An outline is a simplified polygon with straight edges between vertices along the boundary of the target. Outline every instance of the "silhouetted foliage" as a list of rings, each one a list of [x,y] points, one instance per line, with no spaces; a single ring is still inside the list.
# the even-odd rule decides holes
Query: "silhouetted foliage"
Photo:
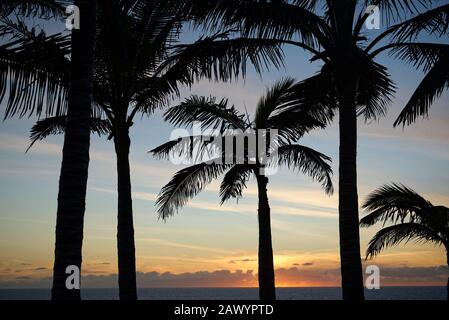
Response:
[[[368,227],[373,226],[379,223],[383,223],[383,228],[376,233],[370,241],[366,253],[366,258],[372,258],[388,247],[394,246],[403,242],[407,243],[413,241],[419,243],[423,243],[431,242],[439,246],[444,246],[447,257],[447,263],[449,267],[449,208],[442,206],[435,206],[429,201],[425,199],[413,190],[401,184],[393,184],[389,185],[385,185],[374,191],[369,195],[363,206],[369,213],[360,222],[361,227]],[[449,298],[449,278],[448,280],[448,300]]]
[[[313,105],[319,107],[332,108],[339,111],[340,137],[339,190],[339,221],[340,233],[343,299],[364,299],[358,220],[357,174],[356,165],[357,135],[357,116],[363,116],[366,120],[374,119],[385,114],[387,105],[395,91],[395,87],[386,68],[375,61],[376,56],[383,52],[394,52],[403,48],[414,47],[426,56],[428,52],[419,45],[419,36],[426,33],[436,36],[446,36],[448,28],[448,5],[434,6],[437,1],[426,0],[412,1],[403,0],[345,1],[333,1],[216,0],[199,0],[202,5],[207,3],[210,9],[206,11],[192,5],[192,10],[207,22],[207,28],[214,30],[231,27],[241,30],[242,36],[247,38],[279,40],[286,45],[295,46],[311,54],[311,61],[322,61],[322,71],[314,78],[309,79],[310,83],[302,86],[313,92],[302,96],[312,97]],[[426,114],[428,107],[447,85],[447,67],[442,69],[440,64],[432,62],[430,71],[395,124],[413,121],[419,115]],[[373,38],[362,30],[371,13],[365,10],[368,5],[377,5],[380,10],[381,20],[386,30]],[[417,61],[410,55],[396,55],[396,57],[413,64]],[[446,50],[446,44],[435,44],[439,51]]]
[[[275,299],[274,271],[271,238],[270,213],[266,188],[268,180],[263,170],[270,166],[277,165],[295,169],[311,177],[321,183],[327,194],[331,194],[333,190],[331,179],[332,170],[330,164],[330,158],[312,149],[295,143],[299,138],[312,129],[324,126],[297,97],[294,80],[285,79],[276,83],[259,101],[253,122],[240,113],[235,107],[228,105],[228,100],[193,96],[180,104],[167,110],[164,119],[175,125],[191,126],[199,120],[203,129],[216,129],[221,134],[182,137],[164,144],[150,151],[154,156],[167,158],[171,155],[184,156],[191,160],[194,164],[177,172],[169,183],[162,188],[156,202],[159,217],[165,220],[176,212],[215,179],[224,175],[220,188],[221,204],[232,198],[240,199],[250,177],[255,176],[258,184],[259,206],[259,283],[261,299]],[[252,150],[248,143],[244,144],[244,152],[240,153],[236,150],[227,150],[223,139],[241,139],[245,133],[255,134],[258,139],[262,130],[276,129],[279,136],[278,142],[268,146],[270,156],[267,164],[262,160],[257,150]],[[284,117],[285,113],[291,114],[293,106],[295,110],[295,117]]]

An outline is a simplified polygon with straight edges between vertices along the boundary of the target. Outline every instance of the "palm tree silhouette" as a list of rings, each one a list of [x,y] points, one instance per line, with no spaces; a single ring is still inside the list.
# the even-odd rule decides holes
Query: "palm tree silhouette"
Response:
[[[71,43],[72,51],[70,66],[70,75],[62,79],[54,75],[62,65],[66,69],[68,62],[64,57],[70,44],[69,36],[59,35],[47,37],[43,32],[37,33],[33,30],[29,30],[23,20],[17,16],[17,22],[7,18],[13,11],[25,16],[34,15],[47,19],[54,16],[60,17],[64,15],[63,3],[59,1],[46,0],[44,1],[5,1],[0,8],[1,22],[0,33],[2,37],[12,35],[14,40],[0,47],[1,84],[0,101],[3,99],[9,85],[9,97],[5,117],[12,116],[17,112],[22,115],[35,113],[39,116],[43,110],[44,99],[46,96],[47,112],[53,108],[67,108],[67,118],[59,185],[56,232],[54,271],[52,293],[52,300],[80,299],[80,290],[69,290],[66,286],[66,267],[73,264],[81,270],[82,256],[83,227],[89,158],[91,105],[92,97],[93,60],[95,29],[96,1],[76,0],[75,4],[83,13],[81,20],[83,25],[82,30],[73,30]],[[67,81],[70,93],[69,97],[65,96]]]
[[[393,224],[383,228],[375,234],[369,243],[366,253],[366,259],[371,258],[377,255],[384,249],[391,246],[397,245],[402,242],[415,241],[419,243],[432,242],[437,245],[445,247],[448,267],[449,265],[449,208],[442,206],[435,206],[429,201],[425,199],[413,190],[401,184],[392,184],[383,186],[371,193],[362,207],[370,212],[370,213],[360,220],[361,227],[369,227],[381,222],[385,225],[387,223]],[[448,300],[449,298],[449,277],[447,286]]]
[[[58,199],[55,250],[55,255],[52,294],[52,299],[80,299],[80,290],[69,290],[66,285],[66,268],[70,265],[76,265],[81,271],[84,216],[89,162],[91,109],[93,90],[93,70],[96,23],[96,1],[88,0],[75,0],[74,4],[84,13],[80,17],[80,23],[83,27],[78,30],[74,29],[72,33],[70,73],[70,91],[67,108],[67,120],[63,146]]]
[[[432,43],[421,43],[416,38],[425,32],[435,36],[447,35],[449,27],[447,20],[449,9],[448,3],[433,9],[433,1],[377,0],[369,1],[365,0],[289,1],[225,0],[220,1],[201,0],[200,3],[209,3],[208,12],[194,7],[198,14],[206,16],[210,27],[215,29],[233,27],[241,30],[243,37],[255,39],[272,39],[304,50],[312,55],[311,61],[321,61],[323,65],[317,75],[309,79],[309,95],[317,108],[326,105],[329,97],[333,107],[339,110],[340,147],[339,152],[339,211],[340,253],[343,299],[359,300],[364,299],[363,278],[360,250],[357,181],[357,117],[362,116],[367,120],[383,115],[394,91],[395,87],[385,67],[374,60],[381,53],[390,52],[393,57],[410,63],[418,68],[423,63],[432,65],[438,59],[444,59],[443,53],[447,51],[447,45]],[[363,32],[363,26],[372,13],[367,9],[368,5],[378,6],[386,31],[372,37],[373,31]],[[439,80],[438,85],[426,82],[430,89],[423,90],[426,104],[441,91],[442,86],[447,85],[447,78],[442,78],[440,72],[433,78]]]
[[[298,100],[292,90],[295,82],[291,79],[285,79],[275,84],[260,100],[256,108],[255,120],[251,121],[238,113],[234,106],[229,107],[226,99],[217,102],[215,98],[209,98],[193,96],[178,106],[170,108],[165,114],[165,120],[175,125],[192,125],[199,120],[204,128],[218,128],[222,137],[203,135],[191,136],[167,142],[151,151],[156,157],[166,157],[173,153],[180,154],[195,158],[193,149],[198,147],[200,162],[176,173],[170,182],[162,188],[157,200],[158,213],[163,220],[171,216],[213,180],[224,174],[220,188],[221,205],[230,198],[240,198],[250,176],[254,175],[257,181],[258,195],[259,248],[258,257],[259,297],[263,300],[275,300],[275,282],[271,233],[270,209],[267,192],[268,179],[264,170],[274,163],[280,165],[294,168],[320,182],[327,193],[332,194],[330,158],[310,148],[294,143],[309,130],[324,125],[304,109],[298,108]],[[237,140],[243,141],[244,132],[254,132],[257,138],[276,128],[279,139],[275,145],[276,155],[272,154],[269,162],[264,162],[259,152],[261,147],[251,148],[249,142],[245,143],[244,151],[239,154]],[[218,147],[218,157],[204,161],[204,156],[212,157],[208,148],[212,145],[217,146],[216,141],[226,144],[225,139],[233,141],[231,151]],[[295,108],[295,117],[291,117],[290,108]],[[272,152],[274,147],[261,143]]]
[[[98,25],[94,71],[94,103],[92,107],[93,119],[87,123],[92,131],[102,134],[107,134],[109,139],[113,139],[117,156],[118,198],[118,229],[117,233],[120,299],[137,299],[136,284],[135,253],[129,157],[130,143],[129,131],[137,114],[150,114],[156,109],[164,106],[175,96],[179,95],[179,86],[190,85],[196,80],[204,77],[225,81],[239,75],[239,71],[245,74],[246,58],[265,56],[274,63],[280,63],[282,57],[278,43],[271,41],[254,41],[242,39],[228,38],[233,32],[232,30],[204,37],[190,45],[176,45],[183,24],[193,18],[185,7],[177,5],[177,1],[154,1],[140,1],[124,4],[117,1],[98,4]],[[32,144],[50,135],[65,132],[67,120],[63,110],[37,122],[31,131]],[[263,68],[265,60],[253,59],[252,63],[258,69]]]

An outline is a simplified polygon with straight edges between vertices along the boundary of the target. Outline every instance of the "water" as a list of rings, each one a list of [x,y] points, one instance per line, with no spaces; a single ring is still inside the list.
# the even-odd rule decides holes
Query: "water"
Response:
[[[258,300],[258,288],[148,288],[138,290],[139,299],[146,300]],[[386,287],[379,290],[365,290],[366,298],[372,300],[442,300],[446,299],[446,287]],[[341,288],[277,288],[277,295],[279,300],[337,300],[341,299]],[[46,289],[0,289],[0,300],[44,300],[50,298],[50,290]],[[83,299],[90,300],[113,300],[118,299],[118,289],[82,289],[82,295]]]

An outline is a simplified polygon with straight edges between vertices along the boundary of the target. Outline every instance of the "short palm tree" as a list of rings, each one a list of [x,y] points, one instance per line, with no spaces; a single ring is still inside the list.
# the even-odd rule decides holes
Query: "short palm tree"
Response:
[[[176,173],[170,182],[162,188],[157,200],[158,213],[162,219],[166,219],[173,214],[191,198],[198,194],[208,183],[224,174],[220,188],[221,203],[231,198],[240,198],[250,176],[254,175],[257,182],[259,200],[258,205],[259,241],[258,261],[259,295],[262,300],[275,300],[275,282],[271,233],[270,210],[267,192],[268,179],[264,170],[274,163],[296,169],[320,182],[327,193],[332,193],[330,158],[312,149],[295,143],[301,137],[310,130],[324,125],[305,109],[296,108],[296,117],[292,117],[286,110],[298,104],[298,100],[292,92],[294,84],[292,79],[286,79],[275,84],[259,102],[256,108],[255,119],[251,121],[238,113],[234,106],[227,106],[227,100],[216,101],[216,99],[193,96],[178,106],[170,108],[165,114],[165,119],[175,125],[192,125],[199,120],[205,129],[212,128],[219,129],[221,138],[214,135],[197,135],[170,141],[152,150],[152,154],[157,157],[166,157],[172,154],[182,154],[194,158],[193,149],[198,148],[199,162]],[[211,140],[226,144],[225,139],[231,139],[234,150],[238,139],[243,142],[242,133],[253,132],[257,138],[276,128],[279,139],[272,147],[266,145],[269,153],[275,150],[269,162],[264,162],[258,150],[252,150],[248,141],[243,152],[228,150],[219,146],[217,157],[204,161],[203,156],[210,151]]]
[[[370,241],[366,253],[367,258],[373,257],[380,253],[385,248],[396,245],[402,242],[415,241],[419,243],[431,242],[439,246],[443,246],[446,250],[447,262],[449,268],[449,208],[442,206],[435,206],[429,201],[425,199],[413,190],[400,184],[384,185],[371,193],[362,207],[370,212],[359,223],[363,227],[369,227],[381,222],[385,225],[387,223],[393,224],[385,227],[378,231]],[[448,279],[447,290],[449,300],[449,277]]]
[[[333,96],[332,105],[339,112],[339,213],[340,253],[343,299],[356,300],[364,299],[363,277],[360,250],[357,180],[357,116],[369,119],[384,115],[395,89],[386,67],[375,60],[382,53],[390,53],[394,58],[408,62],[419,69],[422,65],[428,72],[428,80],[421,85],[409,103],[414,115],[426,108],[447,86],[447,44],[423,43],[418,36],[428,34],[434,38],[447,37],[449,29],[449,4],[434,5],[439,1],[427,0],[411,1],[405,0],[200,0],[192,3],[209,3],[208,10],[193,7],[198,13],[207,16],[211,28],[227,28],[231,26],[241,30],[243,37],[255,39],[273,39],[305,51],[311,55],[311,61],[320,61],[322,65],[320,72],[309,80],[308,90],[312,91],[308,96],[313,97],[314,106],[320,107],[329,96]],[[366,8],[371,5],[378,6],[384,31],[364,30],[365,23],[370,17],[371,12]],[[398,121],[404,121],[415,116],[402,116]]]

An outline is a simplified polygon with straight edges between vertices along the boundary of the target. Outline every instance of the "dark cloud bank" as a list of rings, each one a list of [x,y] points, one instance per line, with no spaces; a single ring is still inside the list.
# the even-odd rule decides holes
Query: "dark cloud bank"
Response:
[[[152,272],[138,272],[137,277],[138,286],[142,288],[149,287],[157,288],[178,287],[220,287],[253,286],[257,285],[257,273],[251,270],[244,271],[240,270],[234,271],[222,270],[212,272],[206,271],[182,273],[176,274],[168,272],[164,273]],[[398,285],[409,283],[440,283],[445,286],[449,273],[447,266],[435,266],[433,267],[381,267],[381,284]],[[299,268],[294,266],[293,268],[281,268],[276,270],[276,278],[279,283],[291,283],[305,281],[309,283],[319,283],[325,285],[334,285],[339,282],[340,273],[339,269],[312,269],[308,267]],[[38,279],[27,276],[21,276],[13,279],[0,279],[0,288],[49,288],[51,285],[51,277],[39,278]],[[89,274],[82,277],[82,285],[86,288],[109,288],[117,286],[117,274],[103,275]]]

